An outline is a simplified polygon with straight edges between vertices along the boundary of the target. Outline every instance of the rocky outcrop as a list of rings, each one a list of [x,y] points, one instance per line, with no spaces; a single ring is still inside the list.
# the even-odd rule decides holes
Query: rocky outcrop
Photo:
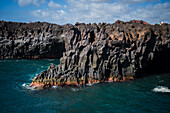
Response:
[[[0,52],[1,58],[7,57],[18,58],[22,57],[27,58],[33,58],[37,57],[44,58],[51,56],[55,58],[60,58],[60,64],[55,66],[53,64],[46,70],[37,75],[33,80],[30,86],[35,86],[44,88],[53,86],[76,85],[74,86],[89,84],[93,83],[119,81],[132,80],[138,77],[141,77],[140,72],[151,71],[163,70],[167,68],[169,71],[170,64],[168,63],[170,56],[170,24],[156,25],[151,25],[145,22],[141,21],[133,21],[127,22],[117,21],[116,23],[112,24],[101,23],[97,24],[91,24],[77,23],[73,26],[74,25],[65,25],[61,26],[53,24],[43,23],[33,23],[29,24],[17,23],[13,23],[1,22],[0,27]]]
[[[100,24],[88,24],[78,23],[74,26],[68,28],[63,35],[65,42],[65,51],[62,58],[60,58],[60,64],[55,67],[52,63],[49,68],[35,77],[30,86],[36,86],[40,84],[44,87],[70,85],[82,85],[94,83],[105,82],[132,80],[135,78],[140,76],[140,72],[145,70],[149,68],[149,70],[153,69],[152,66],[159,65],[161,61],[167,62],[170,56],[170,25],[166,24],[161,25],[150,25],[143,22],[126,22],[118,21],[113,24],[108,24],[104,23]]]
[[[46,23],[40,23],[40,22],[25,24],[27,23],[17,23],[0,21],[0,57],[1,59],[8,58],[60,58],[62,55],[63,51],[65,51],[64,45],[64,41],[61,35],[63,32],[63,27],[58,25]]]

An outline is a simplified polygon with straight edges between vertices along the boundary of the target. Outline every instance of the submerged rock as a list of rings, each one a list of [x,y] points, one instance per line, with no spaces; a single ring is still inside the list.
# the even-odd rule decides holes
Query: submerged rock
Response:
[[[123,81],[128,80],[132,80],[139,76],[139,73],[144,69],[150,70],[150,67],[160,63],[159,60],[165,62],[169,59],[170,53],[170,24],[156,25],[154,26],[141,21],[140,22],[136,21],[127,22],[117,21],[116,23],[112,24],[101,23],[97,24],[92,24],[76,23],[76,26],[71,25],[67,25],[61,26],[44,23],[37,23],[43,25],[31,29],[36,29],[40,28],[43,29],[39,35],[33,35],[34,30],[28,32],[28,31],[22,28],[22,32],[27,32],[24,37],[24,41],[28,43],[19,42],[20,38],[14,39],[13,42],[9,42],[9,39],[1,39],[1,45],[4,49],[1,49],[1,57],[8,56],[11,47],[13,48],[11,54],[13,57],[23,53],[23,56],[30,55],[34,56],[38,55],[44,57],[52,55],[57,58],[60,57],[60,64],[55,66],[53,64],[46,70],[36,76],[33,80],[30,86],[38,86],[46,88],[47,87],[56,86],[73,85],[78,86],[95,83],[104,82]],[[26,44],[30,49],[25,50]],[[7,44],[10,45],[8,49],[6,46]],[[44,41],[37,41],[35,40],[46,40]],[[27,24],[23,25],[27,27]],[[41,38],[35,38],[39,36]],[[25,49],[19,49],[23,47]],[[20,43],[18,44],[18,46],[16,42]],[[4,30],[3,35],[4,37]],[[2,38],[2,32],[1,35]]]

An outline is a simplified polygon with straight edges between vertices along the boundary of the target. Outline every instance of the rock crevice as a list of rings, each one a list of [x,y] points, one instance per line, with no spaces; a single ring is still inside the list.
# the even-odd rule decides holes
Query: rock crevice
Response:
[[[165,56],[170,56],[170,24],[156,25],[145,24],[145,22],[135,22],[137,21],[126,22],[118,21],[112,24],[101,23],[97,24],[90,24],[76,23],[76,25],[68,25],[60,26],[51,24],[43,23],[37,23],[35,28],[30,29],[26,27],[22,30],[21,37],[24,33],[24,36],[20,39],[20,35],[15,39],[10,40],[10,36],[19,31],[15,32],[12,31],[7,33],[3,32],[6,30],[1,30],[0,40],[1,42],[1,57],[9,56],[11,55],[3,53],[11,53],[15,57],[20,57],[21,55],[25,56],[29,55],[34,56],[38,55],[44,57],[52,55],[56,58],[60,58],[60,64],[55,66],[51,64],[48,69],[37,75],[33,80],[30,86],[37,86],[48,87],[53,86],[76,85],[76,86],[94,83],[113,81],[119,81],[132,80],[140,76],[140,72],[148,70],[155,64],[159,64],[159,61],[162,67],[170,59]],[[33,48],[30,51],[30,44]],[[24,42],[20,40],[23,38],[24,37]],[[21,26],[23,27],[28,25],[26,24]],[[11,49],[7,48],[9,44]],[[23,55],[22,51],[26,51]],[[166,64],[168,68],[170,65]],[[37,26],[40,24],[41,24],[38,28]],[[6,52],[11,51],[13,52]]]
[[[155,26],[142,23],[128,22],[123,22],[119,21],[113,24],[98,24],[100,25],[94,24],[90,25],[86,24],[79,24],[75,26],[72,26],[69,30],[64,33],[65,43],[66,52],[63,53],[63,57],[60,60],[60,64],[51,68],[47,69],[46,77],[53,75],[50,79],[45,79],[49,82],[41,82],[44,84],[48,84],[60,86],[67,85],[83,85],[91,83],[101,82],[116,81],[132,80],[140,75],[136,74],[142,71],[142,69],[153,68],[148,66],[150,62],[154,62],[157,54],[162,53],[160,52],[165,51],[169,54],[170,50],[166,51],[169,47],[170,35],[169,29],[170,27],[168,24],[161,25],[155,25]],[[42,76],[43,72],[35,77],[32,83],[37,83],[40,79],[45,80]],[[53,70],[52,74],[47,71]],[[50,82],[51,80],[56,82]]]
[[[28,23],[30,24],[22,23],[17,23],[0,21],[0,57],[1,59],[8,58],[61,58],[62,56],[63,51],[65,51],[64,44],[65,43],[62,36],[61,35],[63,32],[63,26],[61,26],[53,24],[36,22],[37,23]]]

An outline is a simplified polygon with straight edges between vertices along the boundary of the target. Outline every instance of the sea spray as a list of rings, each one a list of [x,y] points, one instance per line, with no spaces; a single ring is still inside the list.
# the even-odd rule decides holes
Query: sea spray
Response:
[[[152,90],[155,92],[159,92],[166,93],[170,93],[170,89],[167,88],[169,87],[163,86],[158,86]]]

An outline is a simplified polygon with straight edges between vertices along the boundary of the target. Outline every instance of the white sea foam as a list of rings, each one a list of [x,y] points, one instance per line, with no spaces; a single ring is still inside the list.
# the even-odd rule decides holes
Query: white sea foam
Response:
[[[76,92],[82,89],[78,88],[71,88],[72,91]]]
[[[92,86],[92,85],[100,83],[101,82],[93,82],[95,83],[90,83],[84,84],[87,86]]]
[[[89,84],[88,82],[86,85],[87,86],[92,86],[94,83]]]
[[[59,87],[57,86],[52,86],[53,89],[57,89]]]
[[[159,92],[166,93],[170,93],[170,89],[167,88],[169,87],[162,86],[158,86],[152,90],[155,92]]]
[[[29,83],[23,83],[22,86],[24,89],[33,90],[35,90],[35,87],[33,86],[31,87],[30,88]]]
[[[25,87],[26,85],[26,83],[22,84],[22,87]]]
[[[71,88],[72,91],[77,91],[77,89],[75,88]]]

